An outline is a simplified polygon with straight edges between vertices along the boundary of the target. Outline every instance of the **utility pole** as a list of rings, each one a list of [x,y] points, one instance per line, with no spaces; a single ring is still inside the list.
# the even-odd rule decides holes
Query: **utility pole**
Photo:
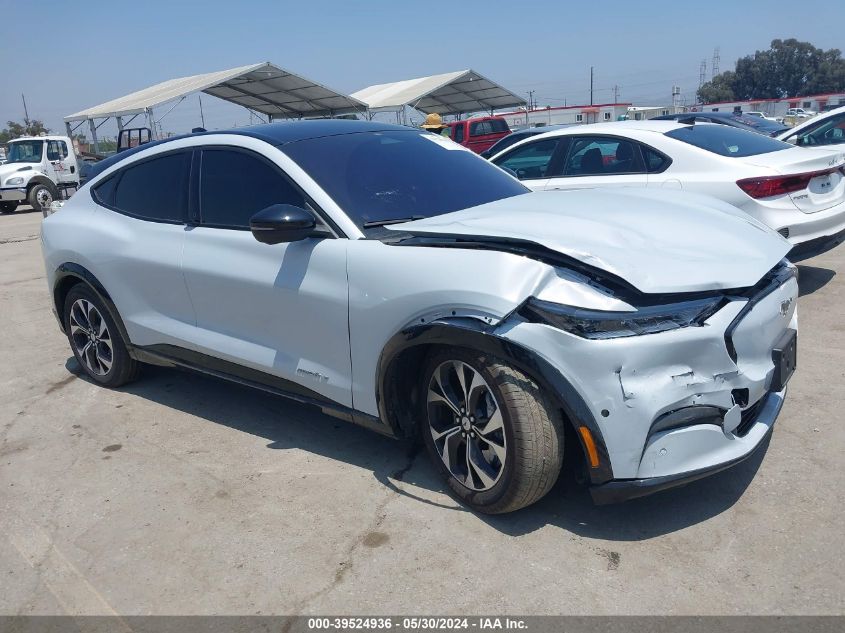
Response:
[[[27,129],[30,125],[30,120],[28,115],[28,111],[26,103],[24,94],[23,93],[21,94],[25,115],[25,119],[24,119]]]
[[[718,76],[719,72],[720,56],[720,50],[718,46],[714,50],[711,71],[712,69],[712,77]]]
[[[614,104],[618,103],[619,101],[619,87],[618,85],[614,85],[614,101],[613,99]]]
[[[531,111],[534,109],[533,100],[533,95],[535,92],[535,90],[529,90],[528,93],[529,98],[528,103],[528,110]]]
[[[706,82],[706,74],[707,62],[706,58],[701,61],[700,67],[699,80],[699,90]]]
[[[594,85],[594,70],[592,66],[591,65],[590,72],[590,105],[592,106],[594,102],[593,95],[594,89],[593,91]]]

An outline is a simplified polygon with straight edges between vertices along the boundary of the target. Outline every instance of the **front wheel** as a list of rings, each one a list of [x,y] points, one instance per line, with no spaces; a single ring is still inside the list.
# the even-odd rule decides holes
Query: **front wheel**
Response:
[[[481,512],[493,514],[514,511],[538,501],[551,489],[561,471],[564,435],[561,420],[534,381],[512,366],[483,354],[467,350],[452,350],[435,353],[427,362],[423,382],[423,436],[428,452],[453,492],[466,504]]]
[[[44,184],[38,183],[31,188],[28,194],[27,201],[34,210],[40,210],[43,212],[49,210],[55,197],[55,192],[48,186]]]

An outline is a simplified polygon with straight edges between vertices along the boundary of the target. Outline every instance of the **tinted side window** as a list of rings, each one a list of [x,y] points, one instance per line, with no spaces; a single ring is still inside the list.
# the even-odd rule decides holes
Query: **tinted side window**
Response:
[[[830,117],[806,129],[801,133],[795,136],[797,145],[808,146],[817,145],[840,144],[845,143],[845,113]]]
[[[186,215],[188,184],[188,175],[191,152],[179,152],[148,160],[126,168],[118,178],[114,195],[113,206],[120,211],[140,218],[149,220],[182,223]]]
[[[641,147],[646,165],[646,170],[650,173],[657,173],[667,168],[670,162],[668,158],[656,151],[648,147]]]
[[[200,187],[200,211],[202,224],[227,228],[248,228],[250,219],[258,211],[275,204],[288,204],[304,208],[306,204],[304,196],[277,168],[255,155],[239,151],[209,149],[202,152],[202,161]]]
[[[582,137],[575,140],[564,170],[564,176],[612,175],[619,174],[644,173],[640,160],[638,148],[631,142],[620,139],[596,137]]]
[[[464,124],[459,122],[454,128],[454,136],[453,140],[458,143],[463,142],[464,138]]]
[[[101,182],[92,189],[93,196],[97,202],[109,207],[114,206],[114,196],[115,186],[118,179],[116,176],[112,176]]]
[[[57,141],[49,141],[47,147],[47,156],[48,160],[53,161],[61,160],[63,158],[63,154],[61,150],[62,145],[67,146],[63,143],[61,144]],[[66,149],[64,154],[66,156]]]
[[[490,121],[478,121],[470,124],[470,137],[486,135],[493,133],[493,129]]]
[[[493,133],[497,133],[508,132],[509,128],[506,121],[502,119],[493,119],[489,121],[491,129]]]
[[[499,166],[513,170],[520,179],[535,179],[548,177],[549,166],[557,146],[557,139],[545,139],[520,146],[494,162]]]

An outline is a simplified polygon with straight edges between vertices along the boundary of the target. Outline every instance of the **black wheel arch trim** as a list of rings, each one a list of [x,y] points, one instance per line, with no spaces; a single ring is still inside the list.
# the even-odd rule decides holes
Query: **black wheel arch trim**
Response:
[[[50,190],[53,195],[57,196],[59,192],[57,185],[47,177],[43,175],[35,175],[27,183],[26,188],[28,196],[32,188],[39,184],[46,186]]]
[[[400,369],[392,367],[405,351],[422,346],[445,346],[469,348],[493,355],[507,362],[532,377],[563,411],[574,427],[587,464],[589,464],[588,453],[577,427],[586,426],[593,436],[599,457],[599,468],[586,467],[591,483],[597,485],[613,479],[612,468],[603,435],[591,411],[567,378],[548,362],[530,349],[495,334],[486,323],[470,318],[456,318],[409,326],[392,336],[383,348],[379,360],[376,379],[376,398],[380,417],[398,437],[412,436],[415,431],[412,424],[396,415],[391,405],[397,395],[392,392],[396,385],[394,372]]]
[[[57,267],[52,288],[54,309],[62,332],[66,334],[63,311],[62,289],[69,279],[75,279],[85,284],[94,291],[110,314],[125,342],[129,344],[130,340],[118,310],[108,292],[95,275],[82,265],[70,262],[66,262]]]

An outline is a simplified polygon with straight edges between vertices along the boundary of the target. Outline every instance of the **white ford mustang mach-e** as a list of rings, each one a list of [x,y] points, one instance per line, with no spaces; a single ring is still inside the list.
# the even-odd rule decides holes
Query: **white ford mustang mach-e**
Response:
[[[419,434],[453,492],[472,508],[491,513],[511,511],[534,502],[548,492],[561,470],[564,441],[572,441],[598,502],[622,500],[702,477],[748,457],[769,433],[780,410],[795,363],[797,282],[794,267],[782,259],[791,245],[773,231],[726,204],[680,192],[632,190],[533,193],[502,170],[448,140],[418,130],[366,122],[313,121],[198,134],[139,147],[114,160],[43,223],[43,253],[56,314],[79,364],[94,382],[113,388],[136,377],[140,363],[185,367],[282,394],[386,434],[403,437]]]

